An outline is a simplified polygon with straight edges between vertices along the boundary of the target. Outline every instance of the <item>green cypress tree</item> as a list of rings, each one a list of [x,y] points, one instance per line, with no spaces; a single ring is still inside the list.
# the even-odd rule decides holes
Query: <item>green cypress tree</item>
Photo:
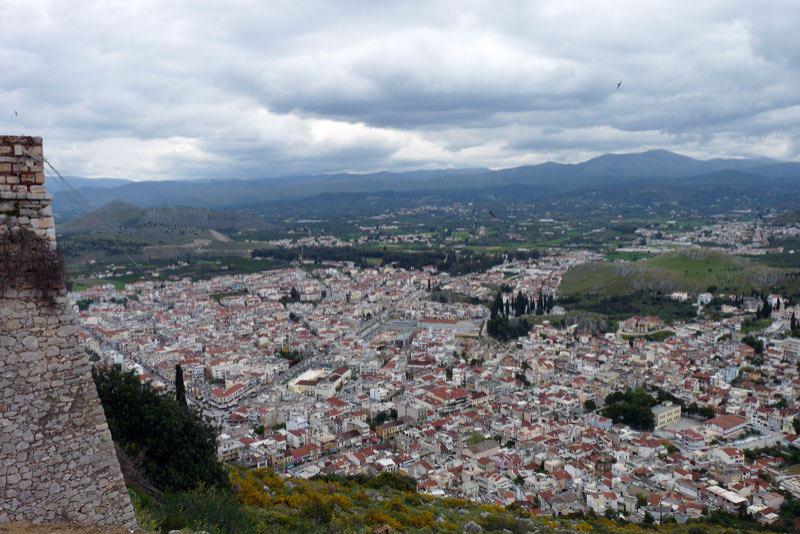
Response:
[[[181,405],[185,407],[187,404],[185,388],[182,368],[180,364],[175,365],[175,391],[176,401]]]
[[[497,317],[500,313],[503,308],[503,301],[502,296],[499,290],[491,307],[491,313],[490,318],[493,319]]]

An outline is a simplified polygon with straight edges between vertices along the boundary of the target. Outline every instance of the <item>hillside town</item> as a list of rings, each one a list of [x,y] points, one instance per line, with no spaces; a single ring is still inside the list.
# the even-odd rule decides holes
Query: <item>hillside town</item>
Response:
[[[432,268],[409,270],[335,262],[195,281],[190,279],[99,285],[69,295],[83,327],[81,335],[91,359],[100,365],[120,364],[160,391],[172,392],[179,365],[190,405],[219,427],[218,454],[223,461],[269,468],[288,477],[308,478],[321,474],[374,474],[399,471],[415,478],[419,492],[523,507],[544,515],[591,513],[638,521],[687,521],[717,510],[746,515],[765,525],[775,522],[787,494],[800,499],[800,473],[784,455],[800,447],[800,340],[791,335],[799,308],[777,294],[764,296],[770,307],[765,329],[749,344],[742,340],[760,300],[747,298],[716,320],[705,315],[667,325],[657,317],[635,316],[620,322],[617,331],[599,332],[560,320],[566,312],[557,305],[534,321],[527,335],[505,344],[490,338],[485,329],[496,294],[507,301],[518,294],[556,296],[565,271],[595,257],[584,251],[561,251],[535,260],[505,263],[482,272],[453,277]]]

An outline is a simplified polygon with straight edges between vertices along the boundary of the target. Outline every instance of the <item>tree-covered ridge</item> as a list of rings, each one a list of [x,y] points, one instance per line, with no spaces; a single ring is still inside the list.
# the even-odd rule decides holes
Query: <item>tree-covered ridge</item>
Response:
[[[174,491],[189,490],[202,486],[217,486],[224,487],[227,483],[225,470],[216,457],[216,430],[205,422],[198,414],[185,406],[170,395],[158,393],[148,385],[142,384],[137,376],[131,372],[124,372],[116,366],[106,369],[93,369],[93,376],[113,440],[139,468],[144,476],[160,491]]]
[[[252,257],[270,258],[274,260],[289,262],[301,259],[317,262],[332,261],[352,261],[361,266],[380,265],[392,265],[399,268],[420,270],[427,266],[432,266],[439,271],[457,275],[483,271],[502,263],[507,259],[536,259],[541,255],[537,250],[525,251],[511,251],[501,254],[491,254],[466,251],[444,250],[421,250],[417,251],[362,247],[333,247],[283,248],[253,249]]]

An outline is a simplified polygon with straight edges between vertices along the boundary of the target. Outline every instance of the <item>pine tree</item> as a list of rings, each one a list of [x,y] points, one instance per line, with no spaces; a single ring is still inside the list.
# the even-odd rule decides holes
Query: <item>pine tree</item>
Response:
[[[175,365],[175,390],[176,400],[179,404],[183,406],[187,406],[186,395],[182,368],[180,364]]]

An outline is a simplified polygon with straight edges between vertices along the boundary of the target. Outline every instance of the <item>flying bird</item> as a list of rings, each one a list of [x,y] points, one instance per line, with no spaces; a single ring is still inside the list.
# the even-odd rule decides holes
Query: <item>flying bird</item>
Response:
[[[18,113],[15,109],[14,112],[15,117],[18,117]]]
[[[621,79],[617,84],[617,91],[619,91],[620,90],[623,83],[623,82]]]
[[[489,210],[489,213],[492,218],[496,218],[496,214],[491,210]]]

